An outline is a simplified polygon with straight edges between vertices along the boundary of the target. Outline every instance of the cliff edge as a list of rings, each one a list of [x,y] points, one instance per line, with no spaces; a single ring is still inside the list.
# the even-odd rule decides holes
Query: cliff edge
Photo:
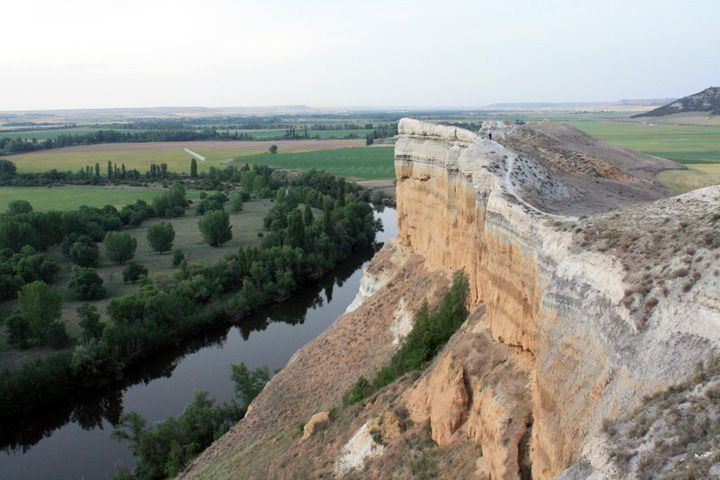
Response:
[[[680,425],[703,425],[699,410],[711,416],[720,379],[714,356],[720,337],[720,187],[711,187],[676,197],[653,180],[656,172],[677,165],[606,145],[571,128],[547,122],[519,125],[493,123],[493,141],[467,130],[402,119],[395,154],[399,235],[372,260],[354,307],[322,335],[302,349],[253,402],[248,416],[198,458],[181,477],[186,478],[422,478],[539,479],[640,478],[651,464],[657,476],[687,468],[713,469],[713,429],[696,428],[674,443],[657,442]],[[412,323],[412,314],[426,298],[433,304],[447,288],[451,273],[463,268],[470,282],[470,315],[463,326],[425,370],[398,380],[358,406],[342,407],[341,396],[361,375],[370,376],[388,361]],[[693,421],[670,422],[671,414]],[[681,407],[670,412],[673,398]]]

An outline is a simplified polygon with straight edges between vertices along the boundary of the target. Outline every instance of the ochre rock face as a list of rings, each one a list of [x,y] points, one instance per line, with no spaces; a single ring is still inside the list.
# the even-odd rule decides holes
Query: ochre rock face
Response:
[[[397,201],[400,243],[424,257],[430,269],[463,270],[469,275],[471,303],[485,308],[485,326],[494,341],[526,353],[510,360],[527,381],[528,398],[521,404],[529,409],[529,418],[514,416],[519,407],[485,386],[470,394],[459,378],[469,378],[460,363],[449,356],[441,358],[432,370],[408,393],[407,400],[416,419],[429,417],[434,439],[440,444],[447,444],[458,429],[482,444],[483,452],[501,449],[503,435],[513,438],[514,458],[506,451],[484,456],[492,478],[518,478],[517,445],[525,431],[502,426],[532,422],[528,459],[532,466],[532,478],[553,478],[577,461],[587,440],[599,432],[603,418],[614,418],[639,404],[644,396],[683,379],[708,352],[710,345],[717,342],[718,331],[704,331],[690,326],[687,332],[674,331],[665,324],[677,321],[657,314],[644,329],[621,303],[627,273],[615,257],[583,250],[574,242],[572,232],[557,226],[578,221],[575,217],[543,213],[520,197],[526,189],[517,170],[508,172],[508,158],[522,158],[501,144],[478,138],[473,142],[459,141],[456,133],[446,130],[430,130],[415,122],[401,122],[396,151]],[[663,301],[679,311],[693,308],[681,294],[671,291]],[[471,384],[483,384],[483,377],[475,375]],[[656,361],[665,356],[677,363]],[[464,411],[471,397],[472,409]],[[706,287],[718,290],[711,282]]]
[[[712,187],[665,200],[666,189],[656,184],[652,175],[668,163],[603,145],[589,137],[547,124],[520,127],[494,124],[494,142],[462,129],[401,120],[395,154],[399,236],[381,250],[366,270],[362,288],[352,306],[325,333],[301,349],[253,402],[251,414],[194,461],[182,478],[291,478],[300,472],[309,478],[410,478],[433,457],[438,478],[521,479],[585,479],[588,468],[607,473],[596,478],[621,478],[607,453],[603,421],[619,418],[643,404],[644,397],[691,378],[699,361],[705,361],[720,344],[720,273],[720,243],[713,234],[720,223],[720,187]],[[359,406],[345,408],[303,439],[296,425],[341,404],[341,397],[361,375],[370,378],[397,352],[400,326],[427,298],[435,306],[454,272],[463,268],[470,285],[469,318],[426,369],[398,380]],[[573,168],[591,156],[596,167],[590,173]],[[436,450],[428,457],[428,441]]]

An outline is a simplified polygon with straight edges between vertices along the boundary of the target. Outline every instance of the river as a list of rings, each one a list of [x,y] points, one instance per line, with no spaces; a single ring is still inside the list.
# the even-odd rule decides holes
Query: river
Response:
[[[357,293],[364,266],[368,263],[374,252],[369,251],[354,256],[340,265],[317,285],[299,290],[287,301],[269,308],[244,320],[241,325],[218,329],[148,362],[138,369],[128,373],[126,383],[71,404],[51,406],[33,421],[0,433],[0,478],[4,480],[49,479],[57,480],[106,479],[119,464],[131,467],[134,460],[127,443],[111,439],[112,425],[123,411],[136,411],[153,423],[178,414],[193,400],[195,390],[204,390],[218,402],[228,401],[235,395],[230,378],[230,365],[244,362],[250,369],[268,365],[271,371],[284,367],[297,350],[322,332],[341,315]],[[378,233],[376,240],[382,244],[397,234],[395,209],[386,208],[375,215],[383,221],[384,231]]]

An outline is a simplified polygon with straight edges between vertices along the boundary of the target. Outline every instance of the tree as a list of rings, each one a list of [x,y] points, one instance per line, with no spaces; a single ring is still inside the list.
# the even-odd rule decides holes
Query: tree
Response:
[[[242,211],[244,206],[243,193],[241,192],[236,192],[232,194],[230,201],[230,210],[236,213]]]
[[[180,265],[185,258],[183,251],[180,249],[175,249],[173,252],[173,266],[177,267],[178,266]]]
[[[41,281],[35,281],[25,285],[18,293],[18,302],[20,314],[23,319],[27,324],[27,334],[29,338],[34,340],[39,344],[45,344],[49,337],[51,325],[58,323],[64,330],[64,325],[59,322],[61,313],[62,299],[61,295],[53,288]]]
[[[314,222],[314,216],[312,210],[310,206],[306,204],[305,206],[304,213],[305,225],[306,227],[310,227]]]
[[[95,167],[95,177],[98,178],[100,177],[100,167],[98,162],[96,162]]]
[[[147,268],[140,264],[132,260],[131,260],[123,270],[123,281],[126,283],[134,283],[143,275],[147,276],[148,272]]]
[[[268,367],[260,367],[251,372],[243,362],[238,365],[231,365],[231,378],[235,385],[236,396],[246,406],[261,392],[265,385],[270,380],[270,375]]]
[[[113,170],[112,162],[108,160],[107,165],[107,175],[109,179],[112,178]]]
[[[278,148],[277,145],[274,144],[269,147],[269,152],[272,154],[276,154],[278,152]]]
[[[68,287],[73,291],[75,297],[81,300],[90,300],[103,298],[106,294],[106,290],[103,286],[103,279],[97,273],[96,269],[77,266],[73,266],[71,273],[71,279]]]
[[[104,329],[104,325],[100,321],[100,317],[95,306],[87,303],[78,306],[77,311],[79,319],[79,324],[82,329],[82,341],[86,343],[93,340],[99,340]]]
[[[190,169],[190,173],[191,177],[196,178],[198,175],[198,169],[197,160],[193,157],[191,157]]]
[[[147,239],[152,249],[161,253],[171,250],[175,234],[172,224],[168,222],[157,222],[159,223],[154,223],[148,226],[147,235]]]
[[[303,247],[305,240],[304,219],[299,209],[294,209],[290,215],[288,221],[288,240],[291,247]]]
[[[74,242],[69,250],[69,255],[73,262],[84,267],[95,267],[97,266],[100,253],[97,244],[94,242]]]
[[[17,215],[33,212],[33,208],[29,202],[25,200],[14,200],[8,204],[7,209],[7,214],[12,216]]]
[[[137,245],[137,241],[126,232],[121,232],[109,231],[104,238],[104,245],[107,256],[113,261],[118,264],[122,264],[134,257],[135,252]]]
[[[205,241],[212,246],[218,246],[224,244],[232,238],[232,232],[228,214],[222,210],[212,210],[205,213],[199,222],[199,228]]]

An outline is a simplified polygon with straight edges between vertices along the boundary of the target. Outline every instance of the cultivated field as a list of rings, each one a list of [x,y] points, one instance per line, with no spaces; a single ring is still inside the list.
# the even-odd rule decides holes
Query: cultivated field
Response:
[[[636,150],[640,152],[673,160],[682,163],[720,163],[720,128],[707,126],[656,124],[622,121],[583,121],[577,120],[568,123],[581,130],[593,136],[609,143]]]
[[[334,175],[359,180],[391,179],[395,177],[393,164],[394,150],[392,146],[382,147],[345,148],[313,152],[299,152],[271,154],[267,153],[235,159],[235,163],[240,165],[246,163],[284,168],[307,170],[311,169],[324,170]]]
[[[677,193],[681,193],[711,185],[720,184],[720,164],[709,164],[687,164],[688,170],[675,170],[660,172],[656,178]]]
[[[3,157],[14,162],[17,166],[19,172],[40,172],[56,169],[62,171],[76,171],[88,165],[100,164],[103,174],[108,161],[145,172],[151,163],[159,164],[166,163],[171,172],[189,172],[190,156],[183,149],[187,148],[205,157],[207,161],[198,163],[199,170],[206,171],[212,165],[217,166],[226,160],[241,156],[256,155],[267,151],[271,144],[276,144],[280,152],[303,152],[363,146],[366,140],[361,140],[306,140],[264,141],[200,141],[176,142],[121,143],[81,146],[47,150]]]
[[[133,203],[138,199],[149,202],[164,189],[156,188],[113,186],[58,186],[53,188],[41,187],[0,187],[0,212],[5,211],[9,202],[16,200],[26,200],[31,203],[35,211],[46,211],[51,210],[62,211],[76,209],[83,205],[95,207],[102,207],[106,205],[111,205],[119,208],[125,205]],[[198,191],[189,190],[186,195],[190,199],[195,199],[200,195]]]
[[[245,202],[242,212],[230,214],[233,237],[230,241],[219,247],[211,247],[204,243],[198,227],[199,217],[192,206],[186,211],[186,216],[172,219],[161,219],[172,223],[176,233],[173,248],[180,248],[184,251],[186,259],[214,264],[227,254],[234,252],[241,246],[258,244],[261,240],[257,233],[263,231],[263,219],[273,204],[268,199]],[[51,248],[46,253],[60,264],[61,271],[52,285],[63,295],[62,320],[65,324],[69,335],[76,336],[80,333],[76,312],[78,306],[84,303],[95,304],[104,319],[106,315],[106,307],[111,299],[138,289],[138,284],[124,284],[122,277],[123,266],[116,265],[105,256],[103,245],[99,244],[101,255],[97,272],[103,279],[107,294],[105,299],[86,302],[75,300],[68,287],[72,262],[61,254],[59,245]],[[158,254],[151,249],[146,238],[148,225],[161,220],[152,219],[145,222],[140,227],[123,229],[137,239],[137,248],[134,260],[144,265],[148,270],[150,275],[161,273],[172,273],[172,253]],[[17,361],[27,355],[12,350],[0,354],[0,366],[4,363]],[[16,308],[16,300],[0,304],[0,317]],[[0,328],[0,353],[8,349],[4,328]],[[42,356],[42,350],[36,353]]]

